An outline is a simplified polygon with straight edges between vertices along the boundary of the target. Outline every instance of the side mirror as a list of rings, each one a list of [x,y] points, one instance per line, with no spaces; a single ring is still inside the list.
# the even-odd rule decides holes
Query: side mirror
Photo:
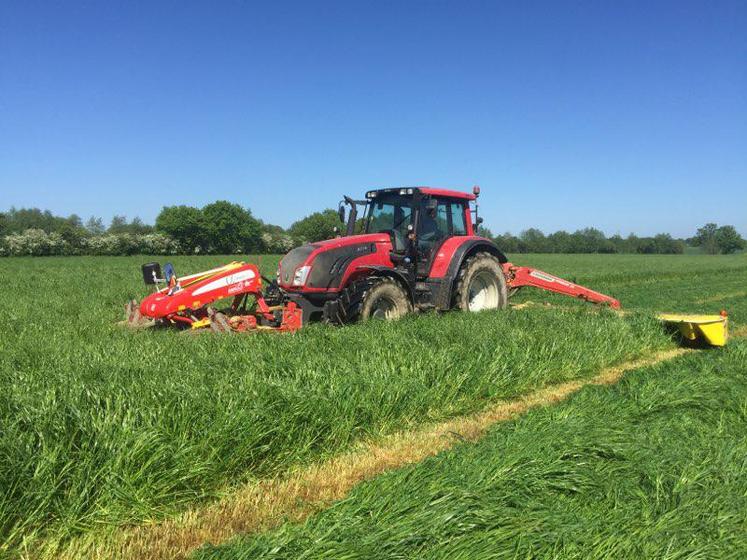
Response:
[[[426,200],[425,207],[428,213],[431,217],[435,218],[437,212],[437,208],[438,204],[436,199],[431,198],[431,199]]]
[[[346,215],[344,206],[341,203],[338,208],[338,216],[341,223],[345,223],[345,219]]]
[[[476,217],[475,223],[474,226],[474,231],[476,235],[479,231],[480,226],[483,222],[483,218],[481,217]]]

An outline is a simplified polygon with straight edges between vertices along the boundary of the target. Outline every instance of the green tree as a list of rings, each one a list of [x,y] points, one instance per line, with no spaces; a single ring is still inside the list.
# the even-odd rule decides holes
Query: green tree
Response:
[[[115,234],[126,233],[128,224],[126,216],[120,215],[114,215],[111,221],[107,231],[111,234]]]
[[[649,237],[643,237],[639,238],[636,250],[637,253],[644,254],[656,254],[656,245],[653,238]]]
[[[38,229],[50,233],[56,231],[59,226],[66,221],[64,218],[54,216],[49,210],[43,211],[37,208],[25,208],[17,209],[13,206],[6,215],[8,231],[20,233],[28,229]]]
[[[337,211],[332,209],[326,209],[321,212],[314,213],[292,224],[289,229],[289,233],[301,241],[306,242],[314,242],[333,238],[335,235],[334,227],[341,229],[343,226],[340,222]]]
[[[129,233],[137,235],[143,235],[147,234],[152,233],[154,229],[153,226],[144,223],[139,217],[136,217],[128,224],[127,229]]]
[[[77,253],[81,247],[84,239],[88,237],[89,234],[83,225],[80,217],[75,214],[72,214],[57,227],[56,232],[60,234],[62,238],[67,244],[67,248],[73,254]]]
[[[733,226],[729,225],[725,225],[718,228],[714,234],[715,242],[720,251],[725,254],[730,254],[745,247],[745,241]]]
[[[217,201],[204,207],[202,213],[210,251],[225,254],[229,254],[241,252],[254,252],[262,249],[262,228],[258,220],[252,217],[251,212],[237,204],[226,201]]]
[[[547,238],[548,251],[554,253],[567,253],[571,252],[573,240],[572,237],[568,232],[562,230],[549,235]]]
[[[70,215],[65,219],[65,224],[74,228],[83,229],[83,224],[82,219],[78,215],[74,213]]]
[[[638,248],[641,241],[639,237],[634,233],[630,233],[624,241],[624,246],[623,252],[630,253],[639,253]]]
[[[718,253],[719,249],[716,239],[716,233],[719,227],[714,223],[709,223],[698,229],[694,238],[693,239],[694,244],[700,247],[705,252],[709,254],[714,254]]]
[[[522,231],[519,237],[520,241],[525,244],[527,252],[536,253],[541,253],[548,252],[548,246],[546,238],[543,232],[535,228],[529,228],[529,229]]]
[[[273,224],[269,224],[262,221],[262,220],[257,219],[261,227],[263,232],[273,234],[282,234],[286,232],[281,226]]]
[[[163,207],[156,220],[156,229],[168,235],[177,241],[184,252],[194,252],[206,248],[208,234],[203,214],[199,209],[189,206],[175,206]]]
[[[103,234],[106,230],[102,218],[98,217],[91,216],[87,221],[85,227],[91,235],[98,235]]]
[[[592,253],[609,251],[609,245],[603,232],[594,228],[585,228],[582,230],[578,230],[571,235],[571,252],[576,253]]]
[[[123,234],[142,235],[152,233],[154,229],[154,227],[144,223],[139,217],[135,217],[130,223],[125,216],[115,215],[108,229],[108,233],[115,234]]]
[[[513,235],[509,232],[506,232],[502,234],[496,235],[493,239],[497,246],[505,253],[515,253],[520,252],[520,242],[518,238]]]
[[[680,254],[684,252],[684,244],[682,241],[674,239],[670,234],[662,233],[654,236],[653,241],[655,252],[659,254]]]
[[[626,240],[622,238],[621,234],[615,234],[609,238],[608,237],[609,242],[615,247],[615,253],[622,253],[629,252]]]

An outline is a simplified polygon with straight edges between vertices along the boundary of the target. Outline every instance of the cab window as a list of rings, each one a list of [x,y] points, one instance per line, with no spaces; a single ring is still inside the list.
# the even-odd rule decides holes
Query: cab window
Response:
[[[411,222],[411,217],[412,211],[409,202],[398,197],[388,200],[383,197],[369,203],[370,208],[366,226],[366,232],[373,233],[394,230],[403,235],[407,234],[407,227]]]
[[[467,230],[465,220],[465,208],[463,203],[456,202],[452,202],[450,206],[451,213],[452,235],[457,236],[462,236],[467,234]]]
[[[431,245],[449,236],[448,204],[443,201],[438,201],[436,208],[435,215],[428,211],[426,198],[421,204],[420,221],[418,235],[421,244]]]

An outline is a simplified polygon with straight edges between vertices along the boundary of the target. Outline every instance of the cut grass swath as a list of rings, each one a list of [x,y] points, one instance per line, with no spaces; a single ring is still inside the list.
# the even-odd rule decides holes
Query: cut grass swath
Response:
[[[540,389],[514,400],[496,403],[479,412],[388,436],[376,442],[360,443],[353,451],[292,472],[285,476],[249,484],[213,504],[192,510],[162,523],[119,531],[104,538],[77,539],[59,555],[59,559],[84,557],[91,559],[117,558],[123,560],[147,557],[153,560],[186,558],[189,553],[206,542],[219,543],[237,535],[268,530],[286,520],[298,521],[342,498],[357,484],[384,472],[421,460],[450,448],[460,442],[478,440],[494,423],[510,420],[532,408],[556,404],[588,384],[608,384],[616,382],[626,371],[673,358],[691,350],[677,348],[659,352],[650,357],[608,368],[590,379],[570,381]]]
[[[356,488],[347,498],[302,524],[289,524],[268,533],[234,541],[224,547],[207,547],[194,557],[200,560],[264,558],[514,558],[518,557],[593,558],[743,558],[747,552],[747,438],[747,342],[736,340],[728,350],[696,353],[627,374],[616,387],[588,387],[560,406],[534,410],[515,422],[499,425],[479,444],[466,444],[423,462],[381,476]]]

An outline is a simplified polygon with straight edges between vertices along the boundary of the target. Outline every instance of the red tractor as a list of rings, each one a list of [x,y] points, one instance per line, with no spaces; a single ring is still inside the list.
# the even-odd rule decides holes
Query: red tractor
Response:
[[[297,303],[304,311],[304,320],[325,319],[339,324],[373,317],[398,318],[414,310],[459,308],[475,311],[505,307],[507,300],[506,282],[500,265],[508,259],[490,240],[475,235],[470,202],[476,200],[478,190],[471,194],[454,191],[421,187],[373,190],[366,193],[366,200],[358,201],[347,198],[340,205],[340,218],[345,221],[345,205],[349,206],[346,236],[306,245],[290,251],[280,262],[277,283],[288,299]],[[363,233],[355,236],[359,205],[365,207],[362,221]]]
[[[424,187],[375,189],[366,193],[365,201],[345,197],[339,208],[340,219],[346,226],[346,234],[329,240],[311,243],[292,249],[280,262],[276,279],[263,291],[260,273],[253,264],[233,263],[224,267],[178,279],[167,264],[167,278],[160,279],[160,268],[155,262],[143,266],[146,283],[168,283],[137,306],[133,301],[128,305],[128,319],[132,324],[147,318],[164,323],[195,327],[211,325],[215,330],[296,329],[306,322],[322,320],[339,325],[373,318],[395,319],[415,310],[459,310],[478,311],[503,308],[507,305],[508,295],[521,287],[532,286],[619,308],[617,300],[532,268],[514,266],[491,240],[477,235],[476,231],[482,220],[477,215],[478,186],[470,193]],[[231,307],[218,314],[207,307],[211,302],[228,297],[234,297]],[[246,305],[249,294],[257,300],[251,308]],[[362,219],[358,219],[358,206],[364,207]]]

